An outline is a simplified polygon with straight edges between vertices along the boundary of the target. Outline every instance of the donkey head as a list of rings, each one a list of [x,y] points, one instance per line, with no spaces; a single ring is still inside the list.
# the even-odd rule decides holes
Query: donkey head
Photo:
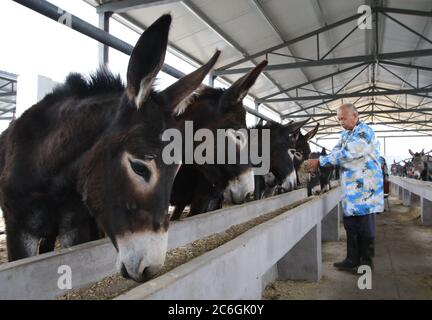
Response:
[[[411,149],[409,149],[409,153],[413,156],[412,160],[413,168],[413,175],[415,179],[420,179],[421,177],[422,172],[425,170],[424,159],[424,148],[420,153],[418,152],[413,153]]]
[[[230,149],[219,150],[215,139],[214,148],[215,159],[223,150],[225,155],[223,163],[213,164],[206,163],[195,166],[213,187],[217,193],[222,194],[226,202],[239,203],[243,203],[248,196],[253,194],[254,188],[254,179],[252,167],[249,162],[244,164],[239,161],[240,153],[247,147],[246,114],[242,101],[266,65],[268,61],[263,61],[247,74],[242,77],[232,84],[229,88],[225,90],[206,87],[201,89],[197,94],[193,102],[179,118],[185,120],[192,119],[194,124],[194,129],[204,128],[210,130],[215,137],[219,129],[225,130],[228,141],[228,145],[235,145],[235,161],[231,164],[229,155]]]
[[[137,281],[143,281],[152,276],[160,269],[164,262],[167,249],[167,235],[169,220],[168,209],[172,184],[178,168],[176,164],[166,165],[162,158],[162,151],[166,144],[161,138],[165,129],[176,126],[173,114],[178,106],[202,81],[217,59],[217,55],[205,65],[161,92],[153,92],[152,85],[163,64],[166,50],[171,19],[171,15],[164,15],[151,25],[140,37],[130,57],[127,73],[127,87],[120,101],[117,114],[111,126],[87,154],[80,169],[79,188],[84,201],[99,225],[112,241],[118,252],[117,266],[123,276],[132,278]]]
[[[296,136],[296,150],[302,154],[303,160],[304,160],[308,159],[311,152],[311,150],[309,144],[309,140],[313,138],[316,134],[318,131],[319,127],[319,123],[317,123],[314,129],[313,129],[304,135],[301,134],[300,130],[297,131]]]
[[[291,122],[285,125],[281,125],[276,123],[270,123],[263,127],[265,129],[270,129],[270,150],[271,154],[270,161],[270,172],[265,178],[266,183],[272,181],[271,177],[274,177],[273,185],[279,185],[278,193],[291,191],[297,187],[297,177],[294,163],[302,161],[302,156],[296,149],[296,134],[310,119],[306,119],[305,121],[297,122]],[[270,183],[267,187],[273,187]]]

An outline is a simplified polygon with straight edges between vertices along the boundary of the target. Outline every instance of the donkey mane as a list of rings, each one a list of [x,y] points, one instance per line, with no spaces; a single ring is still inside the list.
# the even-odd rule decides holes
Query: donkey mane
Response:
[[[100,68],[94,74],[90,74],[89,78],[85,78],[81,73],[70,73],[67,77],[65,83],[57,86],[52,93],[47,96],[47,98],[51,98],[60,99],[73,96],[74,97],[82,98],[89,97],[101,94],[112,93],[123,93],[125,89],[125,86],[120,77],[120,75],[114,75],[112,72],[105,68]]]

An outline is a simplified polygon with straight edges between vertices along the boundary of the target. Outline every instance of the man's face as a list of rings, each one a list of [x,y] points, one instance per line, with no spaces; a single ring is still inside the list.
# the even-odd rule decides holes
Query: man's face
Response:
[[[339,122],[342,127],[346,130],[353,130],[356,125],[358,120],[358,116],[353,113],[349,108],[345,108],[343,107],[339,109],[338,108],[337,117]]]

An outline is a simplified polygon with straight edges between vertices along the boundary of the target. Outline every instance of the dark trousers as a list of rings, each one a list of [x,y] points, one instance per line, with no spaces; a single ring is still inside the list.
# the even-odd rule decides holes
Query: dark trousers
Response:
[[[362,216],[348,216],[343,218],[344,227],[347,233],[355,234],[366,238],[375,239],[375,217],[376,217],[375,213],[366,215]]]
[[[374,256],[374,244],[376,225],[376,213],[366,215],[362,216],[348,216],[343,218],[344,227],[347,234],[348,239],[350,236],[357,237],[358,245],[360,252],[363,244],[368,246],[370,251],[369,251],[371,256]],[[362,251],[359,255],[362,256]]]

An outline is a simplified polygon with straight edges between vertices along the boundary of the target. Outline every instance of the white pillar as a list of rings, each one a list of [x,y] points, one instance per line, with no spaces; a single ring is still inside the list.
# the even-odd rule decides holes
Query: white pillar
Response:
[[[16,116],[17,118],[22,115],[25,111],[38,102],[47,94],[51,92],[54,87],[58,84],[51,79],[47,77],[41,75],[29,73],[27,74],[19,74],[17,80],[17,93]]]

